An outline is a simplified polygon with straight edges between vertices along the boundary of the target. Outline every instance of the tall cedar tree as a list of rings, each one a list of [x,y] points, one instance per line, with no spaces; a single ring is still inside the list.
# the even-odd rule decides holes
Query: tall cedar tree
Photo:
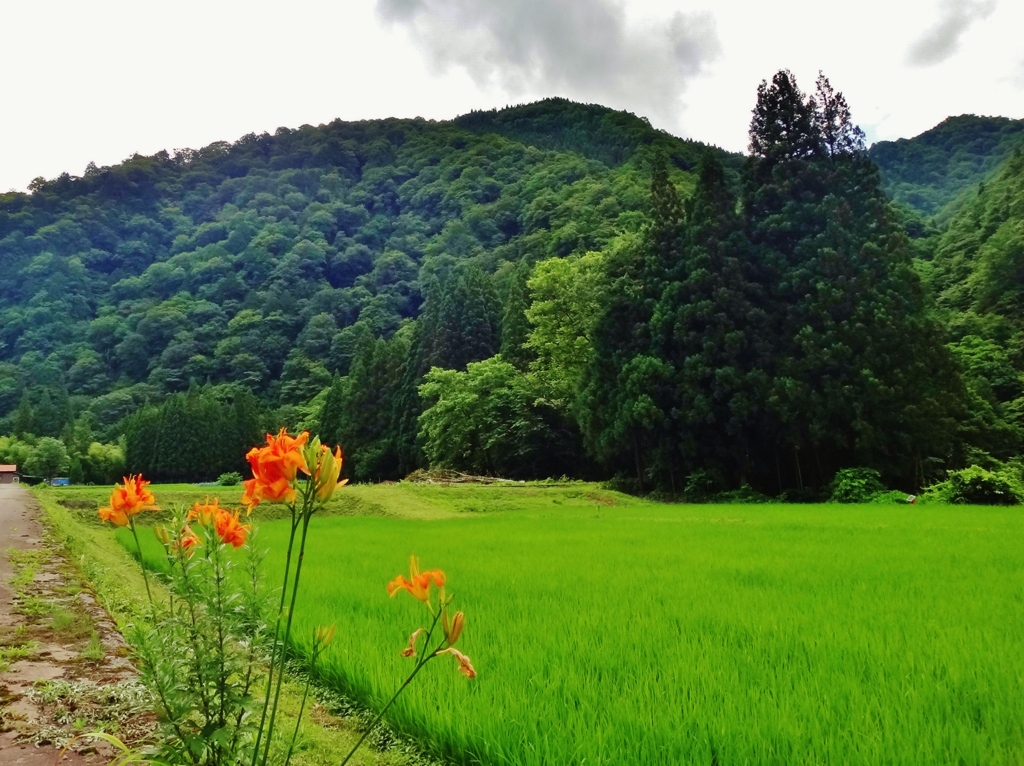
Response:
[[[724,168],[715,156],[707,152],[698,163],[696,188],[686,205],[687,221],[684,256],[670,275],[652,320],[657,352],[673,370],[671,410],[675,415],[683,459],[688,469],[723,469],[740,485],[749,479],[749,445],[755,438],[767,381],[764,372],[767,353],[763,329],[769,321],[763,309],[760,289],[749,275],[749,246],[737,208],[737,200],[728,184]]]
[[[394,418],[395,401],[403,371],[403,361],[407,358],[410,344],[404,331],[389,340],[367,337],[362,341],[346,377],[335,382],[328,394],[320,413],[321,432],[330,435],[329,444],[343,444],[348,456],[345,462],[346,475],[359,481],[389,479],[399,476],[399,460],[395,445]]]
[[[526,311],[529,306],[529,295],[527,284],[530,272],[529,264],[525,261],[520,261],[507,279],[508,283],[503,303],[504,307],[502,315],[500,353],[503,359],[521,371],[526,371],[532,358],[530,351],[525,345],[529,335],[529,323],[526,317]]]
[[[420,430],[418,420],[424,409],[418,392],[425,375],[433,368],[464,370],[467,364],[493,356],[498,350],[497,298],[487,276],[477,266],[470,264],[457,268],[443,262],[437,272],[424,274],[423,279],[424,300],[421,315],[410,330],[408,348],[397,374],[397,379],[389,399],[389,448],[395,464],[394,477],[404,476],[423,465],[423,455],[418,436]]]
[[[256,398],[250,391],[240,388],[231,392],[230,397],[219,396],[210,389],[192,388],[187,392],[169,396],[159,405],[145,407],[129,417],[125,425],[125,457],[127,470],[133,473],[142,473],[156,481],[204,481],[216,479],[220,474],[245,470],[244,454],[261,440],[264,432],[264,424]]]
[[[599,461],[622,470],[631,463],[640,492],[645,490],[647,476],[661,471],[671,477],[676,454],[675,430],[664,404],[670,399],[671,369],[652,353],[651,318],[670,274],[678,271],[683,249],[683,214],[677,191],[668,174],[664,156],[656,156],[652,170],[650,222],[639,241],[618,251],[610,259],[608,300],[595,337],[593,361],[585,373],[576,409],[586,446]]]
[[[852,124],[842,95],[834,93],[824,76],[817,81],[820,102],[804,98],[790,72],[778,72],[771,82],[760,85],[750,133],[750,157],[745,171],[744,206],[754,262],[766,294],[773,339],[764,445],[770,445],[775,455],[761,454],[762,466],[781,454],[788,478],[777,468],[778,484],[823,486],[840,466],[855,464],[875,466],[892,478],[909,478],[916,473],[909,456],[916,451],[923,458],[949,448],[946,429],[923,428],[922,410],[936,423],[948,424],[953,397],[927,382],[935,369],[949,368],[918,280],[911,267],[908,244],[881,189],[877,169],[865,156],[862,135]]]
[[[423,375],[433,367],[463,371],[468,363],[482,360],[497,354],[499,343],[497,312],[497,299],[488,276],[475,264],[460,264],[441,278],[433,278],[429,284],[423,311]]]

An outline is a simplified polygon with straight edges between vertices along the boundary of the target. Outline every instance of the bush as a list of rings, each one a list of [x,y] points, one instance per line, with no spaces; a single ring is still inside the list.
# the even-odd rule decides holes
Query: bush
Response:
[[[243,478],[241,474],[237,472],[228,472],[220,475],[217,480],[217,484],[221,486],[236,486],[242,482]]]
[[[781,493],[777,498],[779,502],[788,503],[820,503],[826,501],[829,488],[827,487],[823,489],[809,486],[801,488],[790,488]]]
[[[113,485],[126,474],[125,467],[124,455],[120,446],[116,444],[102,444],[98,442],[94,442],[89,445],[87,452],[80,457],[83,482],[99,485]]]
[[[908,493],[898,490],[888,490],[877,494],[871,498],[870,502],[874,504],[882,504],[891,505],[895,504],[904,505],[908,504]]]
[[[639,485],[634,477],[623,473],[619,473],[601,484],[601,488],[608,490],[636,496],[639,495]]]
[[[881,481],[880,475],[877,471],[867,468],[848,468],[838,471],[830,486],[830,502],[841,503],[864,503],[871,502],[876,495],[886,492],[886,488]]]
[[[42,437],[29,455],[24,467],[26,473],[46,479],[51,479],[66,472],[70,466],[70,457],[63,443],[53,437]]]
[[[712,503],[735,504],[753,504],[770,503],[774,500],[766,495],[752,488],[748,485],[744,484],[740,488],[717,493],[708,501]]]
[[[948,472],[946,480],[928,489],[928,494],[953,504],[1002,505],[1018,505],[1024,498],[1024,490],[1014,472],[1006,468],[990,471],[975,464],[967,468]]]
[[[720,473],[714,470],[702,469],[697,469],[687,476],[683,491],[684,496],[688,502],[704,502],[723,490],[725,482]]]

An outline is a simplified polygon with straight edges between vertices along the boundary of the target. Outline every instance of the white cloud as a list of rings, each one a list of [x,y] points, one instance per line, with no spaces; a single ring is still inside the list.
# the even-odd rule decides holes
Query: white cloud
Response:
[[[943,4],[942,16],[928,31],[913,44],[908,53],[908,62],[913,65],[922,66],[929,66],[943,62],[958,52],[961,38],[975,22],[987,19],[996,9],[996,0],[946,0]]]
[[[0,47],[7,63],[0,135],[0,190],[26,187],[33,177],[82,172],[89,161],[108,166],[133,154],[201,145],[285,126],[396,116],[446,119],[469,111],[560,95],[635,111],[670,132],[743,151],[757,84],[782,67],[794,70],[803,88],[810,88],[820,68],[848,98],[855,117],[877,141],[918,134],[950,115],[970,113],[1024,117],[1024,64],[1021,60],[1020,30],[1024,28],[1024,2],[1003,0],[982,20],[987,3],[970,3],[970,29],[934,41],[952,41],[957,54],[930,66],[908,65],[907,50],[936,30],[954,7],[941,0],[863,0],[858,8],[815,0],[530,0],[290,0],[151,0],[34,0],[30,2],[0,2]]]
[[[386,23],[407,26],[414,41],[437,72],[456,66],[464,69],[480,88],[499,88],[514,96],[531,93],[559,94],[579,99],[608,102],[648,115],[674,118],[689,80],[699,74],[721,51],[711,14],[675,12],[657,21],[633,22],[627,16],[625,5],[614,0],[429,0],[377,0],[377,12]]]

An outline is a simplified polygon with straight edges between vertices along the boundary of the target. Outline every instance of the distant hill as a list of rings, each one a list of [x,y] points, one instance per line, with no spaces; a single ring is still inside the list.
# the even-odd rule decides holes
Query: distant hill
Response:
[[[681,169],[688,170],[694,167],[700,155],[710,147],[696,141],[681,139],[653,128],[647,119],[628,112],[614,110],[600,105],[576,103],[563,98],[550,98],[535,103],[485,111],[474,111],[456,118],[453,122],[459,127],[480,135],[493,133],[539,149],[574,152],[612,166],[618,166],[629,160],[640,148],[647,147],[661,150]],[[742,156],[714,148],[724,162],[737,168]]]
[[[884,188],[893,200],[910,206],[926,216],[933,216],[958,197],[993,173],[1017,146],[1024,145],[1024,120],[1015,120],[1003,117],[979,117],[972,114],[948,118],[937,126],[913,138],[875,143],[870,149],[870,155],[882,170]]]
[[[473,113],[448,122],[400,119],[308,125],[176,153],[133,157],[120,164],[33,183],[31,194],[0,194],[0,422],[20,406],[37,434],[58,433],[68,411],[90,406],[102,429],[139,404],[202,382],[244,384],[270,403],[300,403],[348,367],[357,338],[391,336],[403,323],[418,317],[425,293],[422,269],[433,279],[464,262],[492,275],[503,265],[596,249],[643,222],[651,182],[647,160],[653,148],[665,152],[675,163],[674,179],[684,193],[693,186],[688,170],[707,147],[656,130],[630,113],[556,99],[505,110]]]
[[[956,334],[981,334],[1003,339],[1016,335],[1013,344],[1024,343],[1024,147],[1019,147],[1002,164],[997,173],[965,196],[962,207],[951,219],[938,240],[929,274],[940,306],[956,312],[965,312],[968,319],[959,319],[960,325],[953,328]],[[1024,347],[1019,347],[1013,352],[1024,360]]]

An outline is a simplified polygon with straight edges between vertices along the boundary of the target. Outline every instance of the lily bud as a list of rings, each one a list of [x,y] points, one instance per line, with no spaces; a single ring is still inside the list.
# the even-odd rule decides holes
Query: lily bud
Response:
[[[326,626],[318,626],[315,631],[314,638],[315,643],[322,647],[328,646],[332,641],[334,637],[337,625],[333,624],[328,627]]]
[[[464,613],[459,610],[452,619],[450,626],[445,626],[445,635],[449,646],[454,645],[460,636],[463,630],[465,621]]]
[[[346,484],[348,480],[338,481],[343,462],[341,448],[337,446],[333,454],[326,445],[322,445],[315,472],[316,496],[320,502],[327,502],[337,488]]]
[[[316,471],[321,451],[321,444],[318,436],[314,436],[302,446],[300,452],[304,463],[306,467],[305,473],[315,480]]]
[[[170,534],[167,528],[163,524],[158,524],[153,527],[154,534],[161,544],[166,547],[170,544]]]

